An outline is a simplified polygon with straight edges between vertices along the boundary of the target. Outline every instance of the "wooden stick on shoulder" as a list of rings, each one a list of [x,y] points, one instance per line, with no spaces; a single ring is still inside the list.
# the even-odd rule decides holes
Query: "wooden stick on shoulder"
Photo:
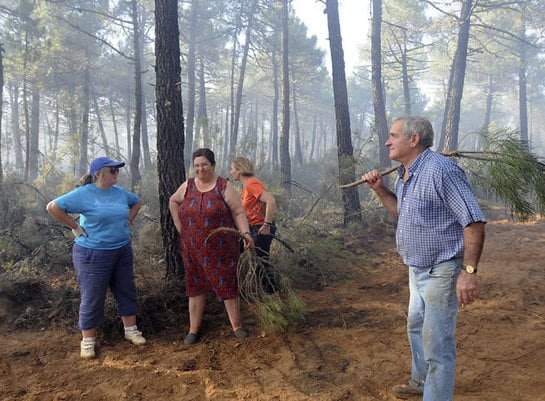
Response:
[[[367,180],[361,179],[358,180],[348,184],[341,185],[340,188],[352,188],[360,185],[366,182],[367,182]],[[384,176],[389,174],[397,170],[400,166],[401,165],[397,165],[397,166],[392,167],[381,172],[381,176]]]

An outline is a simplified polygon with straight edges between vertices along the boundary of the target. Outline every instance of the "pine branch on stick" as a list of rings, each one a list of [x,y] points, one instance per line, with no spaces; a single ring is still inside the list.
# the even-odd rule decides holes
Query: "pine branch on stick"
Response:
[[[519,132],[500,130],[493,135],[488,137],[488,142],[482,151],[468,151],[460,150],[441,152],[444,156],[467,160],[466,171],[473,177],[473,181],[488,195],[505,202],[519,220],[525,221],[545,212],[545,164],[541,162],[528,149],[525,143],[516,138],[520,137]],[[354,182],[340,186],[340,188],[351,188],[362,184],[367,181],[361,179]],[[401,166],[397,165],[381,172],[382,177],[397,170]]]

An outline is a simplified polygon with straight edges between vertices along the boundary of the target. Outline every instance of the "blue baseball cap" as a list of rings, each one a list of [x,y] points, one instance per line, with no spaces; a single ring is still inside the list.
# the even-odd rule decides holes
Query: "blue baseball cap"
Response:
[[[121,167],[125,166],[125,163],[123,162],[116,161],[112,160],[107,157],[100,157],[95,159],[91,162],[90,169],[90,173],[91,177],[93,177],[95,173],[104,167]]]

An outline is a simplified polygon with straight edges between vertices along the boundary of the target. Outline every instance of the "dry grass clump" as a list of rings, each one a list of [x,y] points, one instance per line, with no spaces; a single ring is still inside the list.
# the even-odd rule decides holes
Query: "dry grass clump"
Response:
[[[291,286],[289,277],[269,260],[259,259],[253,249],[246,249],[241,253],[237,269],[237,279],[241,298],[246,301],[257,318],[258,324],[264,333],[283,332],[295,326],[304,319],[304,304],[297,296]],[[211,231],[206,240],[219,233],[224,233],[235,235],[242,239],[243,237],[236,229],[222,227]],[[275,288],[274,294],[270,290],[271,286]]]
[[[268,334],[276,332],[283,332],[294,327],[304,319],[304,305],[292,288],[290,279],[270,261],[258,258],[254,250],[248,249],[241,254],[237,271],[238,284],[241,296],[250,306],[257,318],[259,326],[264,333]],[[276,290],[272,294],[268,288],[272,283],[268,281],[271,276]]]

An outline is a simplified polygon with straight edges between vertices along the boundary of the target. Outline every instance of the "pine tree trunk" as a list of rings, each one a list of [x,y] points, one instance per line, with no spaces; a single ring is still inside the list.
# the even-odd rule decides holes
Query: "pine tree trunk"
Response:
[[[404,108],[406,116],[411,116],[412,113],[411,106],[410,79],[409,78],[408,68],[407,51],[406,46],[403,50],[401,59],[402,69],[403,94],[404,96]]]
[[[339,180],[341,185],[355,181],[355,165],[353,157],[353,149],[351,136],[350,119],[347,90],[345,71],[344,52],[343,51],[337,0],[326,0],[326,8],[332,65],[333,87],[336,122],[337,141],[339,172]],[[361,221],[361,213],[359,196],[356,188],[347,188],[342,190],[342,194],[344,210],[344,215],[343,222],[345,226],[352,222],[357,222]]]
[[[38,177],[39,163],[39,157],[40,153],[39,146],[39,136],[40,132],[39,128],[40,122],[40,91],[36,84],[34,84],[32,90],[32,98],[31,121],[30,139],[29,172],[29,179],[33,180]]]
[[[473,0],[465,0],[463,3],[460,17],[461,23],[458,35],[457,47],[452,64],[450,76],[443,123],[441,133],[442,141],[444,141],[443,147],[438,150],[449,151],[456,149],[458,145],[458,135],[461,103],[463,92],[465,76],[470,28]]]
[[[388,167],[391,163],[388,150],[384,145],[388,139],[389,130],[386,115],[383,85],[382,80],[381,38],[382,6],[382,0],[373,0],[372,38],[371,39],[372,79],[371,85],[372,89],[373,103],[375,115],[375,129],[378,135],[379,149],[379,163],[381,167]]]
[[[14,142],[15,164],[19,166],[24,166],[23,157],[23,145],[21,135],[20,120],[19,97],[19,85],[12,85],[10,92],[11,126],[13,134]]]
[[[212,141],[210,137],[209,126],[209,121],[207,111],[206,90],[206,86],[204,70],[204,61],[201,56],[199,67],[199,104],[198,108],[197,121],[198,131],[200,132],[203,139],[204,146],[212,148],[214,147]]]
[[[145,171],[151,171],[153,166],[149,142],[148,120],[147,119],[148,114],[147,111],[147,91],[142,85],[141,118],[141,141],[143,154],[144,168]],[[140,38],[139,43],[139,53],[141,62],[140,65],[140,70],[142,71],[140,80],[142,81],[143,74],[145,69],[144,64],[144,50],[145,38],[144,29],[138,29]],[[140,27],[146,27],[146,20],[147,12],[139,12],[140,23]]]
[[[109,102],[110,106],[110,111],[111,115],[114,134],[114,152],[116,155],[120,155],[119,132],[118,134],[117,120],[114,105],[113,98],[110,96]]]
[[[236,155],[236,149],[239,125],[242,101],[243,88],[250,45],[250,41],[253,28],[253,23],[255,15],[257,3],[257,0],[254,0],[251,5],[248,11],[248,20],[245,35],[245,42],[243,47],[243,51],[236,94],[234,106],[230,138],[229,156],[228,161],[232,160]]]
[[[290,101],[289,62],[288,33],[288,21],[289,17],[288,10],[288,6],[289,0],[282,0],[282,15],[281,20],[282,24],[281,35],[281,69],[282,101],[282,123],[280,143],[280,166],[282,186],[290,195],[291,192],[291,162],[289,150],[290,120]]]
[[[296,97],[295,92],[296,92],[294,87],[293,94],[293,109],[295,129],[295,158],[297,165],[302,166],[304,162],[303,158],[302,141],[301,136],[302,136],[299,124],[299,119],[298,117]]]
[[[184,165],[184,135],[183,110],[180,79],[181,75],[178,18],[178,0],[155,0],[155,31],[156,85],[157,125],[157,145],[158,149],[157,162],[159,185],[160,221],[166,264],[166,278],[183,277],[183,263],[181,258],[179,237],[169,211],[169,199],[186,177]]]
[[[140,161],[140,153],[142,110],[142,79],[140,45],[140,32],[138,13],[137,0],[131,0],[132,10],[133,33],[134,61],[135,96],[133,139],[132,137],[133,150],[130,161],[131,181],[131,190],[136,193],[140,193],[141,176],[139,167]]]
[[[198,0],[192,0],[191,3],[189,27],[188,49],[187,60],[187,99],[186,109],[187,117],[185,127],[185,134],[184,157],[186,170],[187,168],[188,170],[191,162],[191,156],[195,146],[194,143],[195,99],[196,95],[196,45],[198,6]]]
[[[88,154],[89,132],[89,120],[90,98],[90,72],[88,63],[86,63],[84,74],[83,87],[82,94],[80,99],[82,112],[82,121],[80,131],[80,136],[78,164],[78,172],[80,176],[89,171],[88,164]]]
[[[3,151],[2,140],[2,128],[3,106],[3,101],[0,101],[0,187],[3,182],[3,170],[2,156]],[[0,100],[3,99],[4,78],[3,61],[3,53],[4,51],[2,45],[0,45]]]
[[[524,2],[521,3],[521,15],[522,21],[520,31],[521,44],[519,49],[519,67],[518,71],[519,79],[519,110],[520,130],[521,142],[529,149],[528,117],[527,96],[527,83],[526,79],[527,71],[527,61],[526,38],[526,16],[525,18],[526,8]]]
[[[102,146],[104,150],[104,154],[109,157],[111,156],[111,152],[108,143],[101,115],[101,113],[98,101],[97,96],[93,94],[92,96],[93,100],[93,106],[95,111],[96,119],[97,117],[98,130],[99,130],[102,141]]]
[[[279,146],[279,113],[280,85],[278,60],[276,52],[273,52],[272,58],[273,74],[273,87],[274,93],[272,101],[271,126],[271,130],[270,147],[271,151],[269,155],[273,171],[278,171],[279,161],[279,156],[278,152]]]

